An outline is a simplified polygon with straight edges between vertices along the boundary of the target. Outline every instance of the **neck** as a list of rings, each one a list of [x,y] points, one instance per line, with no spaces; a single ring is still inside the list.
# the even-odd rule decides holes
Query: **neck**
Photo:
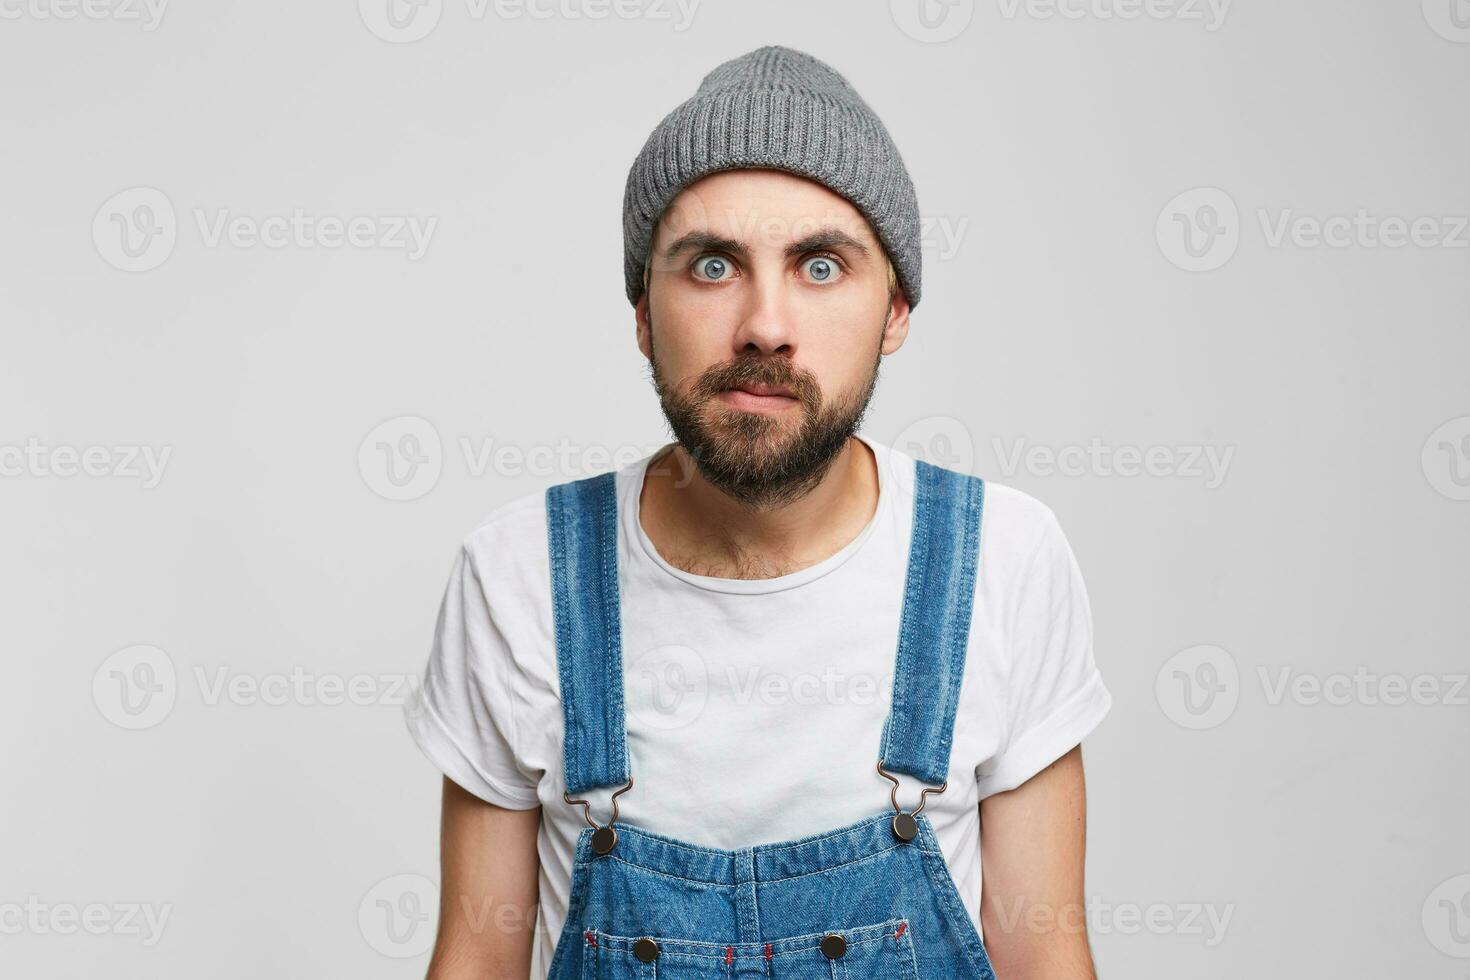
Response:
[[[677,443],[662,449],[650,460],[640,494],[640,522],[660,555],[673,566],[694,574],[725,578],[758,579],[790,574],[829,558],[853,540],[876,512],[879,488],[877,464],[872,451],[859,438],[851,437],[831,462],[821,480],[802,497],[773,509],[757,510],[735,500],[701,477],[689,454]]]

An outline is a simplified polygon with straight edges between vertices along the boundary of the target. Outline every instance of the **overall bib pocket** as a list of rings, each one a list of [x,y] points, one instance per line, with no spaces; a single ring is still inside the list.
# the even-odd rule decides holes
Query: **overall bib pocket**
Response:
[[[898,918],[884,922],[778,939],[767,943],[726,944],[646,936],[622,936],[594,929],[584,931],[584,967],[581,980],[734,980],[741,977],[760,977],[772,980],[918,980],[912,936],[907,919]]]

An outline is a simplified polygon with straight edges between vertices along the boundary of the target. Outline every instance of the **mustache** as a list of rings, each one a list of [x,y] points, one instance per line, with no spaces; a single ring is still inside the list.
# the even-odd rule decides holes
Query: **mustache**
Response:
[[[693,394],[702,397],[710,397],[744,385],[767,385],[787,388],[805,405],[814,406],[821,403],[821,389],[812,376],[793,367],[788,360],[778,358],[743,357],[707,370],[693,386]]]

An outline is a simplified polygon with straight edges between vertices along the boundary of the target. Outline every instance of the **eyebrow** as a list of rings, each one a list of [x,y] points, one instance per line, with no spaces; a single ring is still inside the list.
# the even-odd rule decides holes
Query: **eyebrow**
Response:
[[[750,251],[746,244],[737,240],[705,231],[695,231],[683,235],[668,246],[663,254],[665,260],[671,260],[682,252],[689,250],[728,252],[742,259],[749,259]],[[797,241],[788,244],[784,250],[784,255],[789,258],[824,249],[847,248],[864,257],[871,256],[871,250],[860,241],[838,228],[823,228]]]

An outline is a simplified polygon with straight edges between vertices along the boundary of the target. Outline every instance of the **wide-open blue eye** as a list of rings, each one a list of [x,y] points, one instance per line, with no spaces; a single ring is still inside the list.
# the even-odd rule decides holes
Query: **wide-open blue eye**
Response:
[[[712,281],[720,281],[730,269],[729,263],[720,256],[706,256],[696,260],[694,264],[694,270],[704,270],[695,274],[700,278]]]
[[[814,281],[823,283],[835,281],[841,277],[841,270],[837,262],[825,256],[814,256],[804,263],[808,270],[811,277]]]

